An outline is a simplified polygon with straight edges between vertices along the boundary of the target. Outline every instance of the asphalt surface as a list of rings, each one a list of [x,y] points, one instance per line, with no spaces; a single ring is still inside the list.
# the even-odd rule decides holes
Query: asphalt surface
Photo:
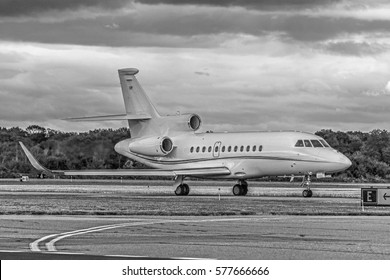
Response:
[[[367,207],[363,209],[360,204],[360,185],[313,185],[314,196],[309,199],[301,197],[301,189],[295,184],[282,183],[252,182],[247,197],[232,197],[230,182],[191,182],[192,191],[188,197],[176,197],[167,181],[120,182],[70,182],[45,180],[31,182],[27,184],[16,182],[0,182],[0,259],[194,259],[293,259],[300,260],[323,259],[390,259],[390,207]]]
[[[0,259],[114,259],[118,258],[133,259],[293,259],[299,260],[318,259],[390,259],[390,217],[360,216],[246,216],[224,217],[130,217],[54,216],[19,216],[7,215],[0,218],[1,225],[0,234]]]

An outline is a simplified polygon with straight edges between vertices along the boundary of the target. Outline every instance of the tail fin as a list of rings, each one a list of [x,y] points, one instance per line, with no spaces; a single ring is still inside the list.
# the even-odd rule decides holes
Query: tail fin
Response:
[[[159,114],[142,88],[135,76],[139,71],[138,69],[134,68],[127,68],[123,69],[118,70],[122,91],[126,112],[127,115],[136,116],[140,116],[140,119],[133,118],[128,120],[129,127],[130,131],[130,137],[141,137],[145,135],[150,134],[159,130],[156,120],[160,118]],[[146,115],[150,117],[146,119],[141,117]]]
[[[156,118],[161,117],[146,94],[137,80],[135,76],[140,70],[133,68],[127,68],[125,69],[119,69],[118,71],[124,100],[126,112],[129,115],[148,115],[152,118]]]
[[[122,91],[126,112],[125,114],[100,116],[82,117],[70,118],[64,119],[70,121],[103,121],[107,120],[111,121],[116,120],[127,120],[129,125],[130,133],[130,137],[140,137],[159,133],[161,129],[158,121],[161,117],[140,85],[135,76],[140,70],[133,68],[127,68],[118,70]]]

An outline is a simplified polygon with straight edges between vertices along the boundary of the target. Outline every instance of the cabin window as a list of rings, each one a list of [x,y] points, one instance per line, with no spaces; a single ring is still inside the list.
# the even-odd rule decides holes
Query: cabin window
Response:
[[[256,146],[254,145],[252,149],[253,152],[257,151],[256,150]]]
[[[219,147],[217,146],[215,146],[215,152],[217,153],[219,149]]]
[[[194,149],[194,147],[191,147],[190,150],[191,153],[193,153]]]
[[[222,147],[222,152],[225,152],[225,146]]]
[[[210,146],[209,145],[208,152],[211,152],[212,151],[212,147]]]
[[[249,152],[250,151],[250,147],[249,144],[246,148],[246,151]]]
[[[240,149],[241,152],[245,151],[244,150],[244,146],[241,146]]]
[[[199,145],[196,149],[196,152],[199,153],[200,148]]]
[[[203,145],[202,152],[204,153],[206,151],[206,147],[204,146]]]
[[[259,152],[261,152],[263,148],[263,146],[261,144],[259,147]]]
[[[315,147],[321,147],[322,148],[323,147],[321,143],[317,140],[311,140],[312,145]]]
[[[238,148],[236,145],[234,148],[234,152],[237,152]]]
[[[231,152],[231,146],[228,146],[228,152]]]
[[[328,143],[324,140],[322,139],[318,140],[323,144],[324,147],[330,147]]]
[[[304,140],[305,147],[312,147],[312,145],[310,141],[308,140]]]
[[[295,143],[295,147],[304,147],[304,144],[302,140],[298,140],[296,144]]]

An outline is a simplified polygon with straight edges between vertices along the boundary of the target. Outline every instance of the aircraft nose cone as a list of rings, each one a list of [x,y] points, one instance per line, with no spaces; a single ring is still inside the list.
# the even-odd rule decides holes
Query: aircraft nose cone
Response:
[[[345,157],[347,156],[342,155],[340,161],[340,162],[344,167],[344,169],[348,169],[352,164],[352,163],[349,158]]]

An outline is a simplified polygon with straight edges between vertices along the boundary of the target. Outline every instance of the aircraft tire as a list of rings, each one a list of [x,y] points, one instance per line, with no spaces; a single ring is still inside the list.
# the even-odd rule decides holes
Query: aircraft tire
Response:
[[[313,194],[311,190],[305,190],[302,192],[302,196],[304,197],[308,197],[306,198],[312,197],[312,193]]]
[[[248,192],[248,186],[246,185],[241,186],[242,188],[242,195],[245,196]]]
[[[182,184],[180,185],[176,188],[175,193],[177,196],[183,195],[184,191],[183,185]]]
[[[182,195],[188,195],[190,191],[190,189],[188,185],[189,184],[182,184],[183,191]]]
[[[237,184],[235,185],[234,185],[232,190],[234,195],[237,196],[242,195],[242,189],[241,185]]]

